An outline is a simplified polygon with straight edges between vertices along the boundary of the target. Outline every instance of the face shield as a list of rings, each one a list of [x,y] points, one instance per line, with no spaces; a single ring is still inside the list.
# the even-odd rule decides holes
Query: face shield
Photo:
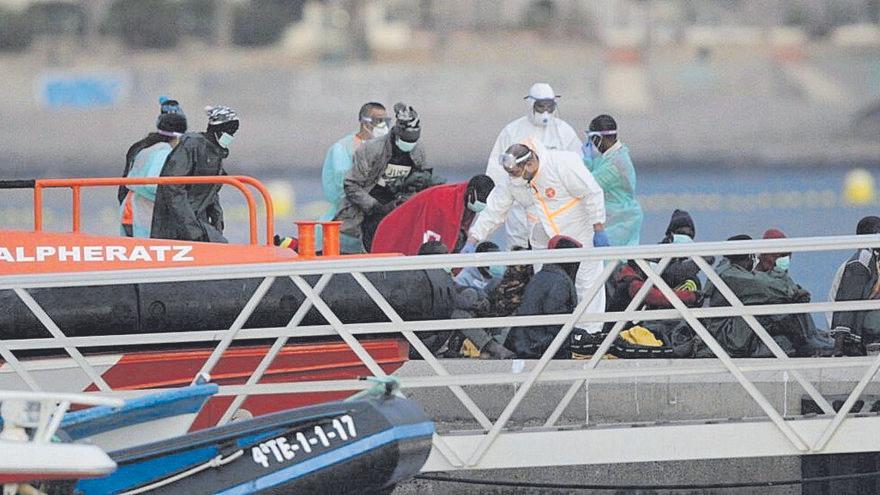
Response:
[[[584,159],[590,161],[599,157],[602,153],[599,149],[600,144],[604,136],[617,136],[617,130],[610,130],[606,131],[586,131],[587,139],[582,148]]]
[[[526,166],[534,156],[534,152],[530,151],[524,155],[519,157],[509,153],[503,153],[499,158],[502,168],[508,173],[511,185],[519,187],[526,187],[530,178],[526,177]]]

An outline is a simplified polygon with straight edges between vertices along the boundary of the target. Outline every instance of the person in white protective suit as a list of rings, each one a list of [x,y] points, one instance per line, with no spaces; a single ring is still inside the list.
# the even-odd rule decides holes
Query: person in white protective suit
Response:
[[[525,98],[529,104],[527,115],[510,122],[501,132],[495,142],[488,160],[486,174],[497,184],[505,184],[508,176],[499,163],[499,158],[509,146],[529,138],[539,140],[547,149],[580,152],[582,144],[575,130],[557,115],[557,101],[559,97],[548,83],[534,83]],[[523,209],[515,204],[508,215],[505,227],[506,231],[505,240],[508,249],[518,246],[527,247],[529,228],[529,222]]]
[[[523,143],[512,144],[499,158],[499,166],[506,172],[501,187],[494,188],[487,200],[487,206],[470,228],[468,241],[461,253],[474,252],[476,244],[487,239],[504,223],[514,206],[518,206],[536,220],[531,229],[528,240],[533,248],[546,249],[550,239],[558,235],[565,235],[573,238],[585,246],[603,247],[610,245],[603,226],[606,220],[603,191],[584,165],[578,152],[548,150],[540,141],[528,139]],[[579,301],[583,299],[599,283],[604,264],[600,261],[582,261],[574,279]],[[587,313],[603,313],[605,308],[605,291],[601,286],[587,307]],[[576,325],[590,333],[600,332],[602,323],[585,323]]]

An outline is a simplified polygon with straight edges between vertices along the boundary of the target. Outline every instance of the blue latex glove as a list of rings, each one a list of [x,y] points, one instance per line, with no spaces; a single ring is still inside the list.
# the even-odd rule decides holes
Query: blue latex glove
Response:
[[[602,231],[594,232],[593,239],[593,247],[606,247],[610,246],[610,244],[606,233],[603,229]]]
[[[466,243],[462,248],[460,251],[461,254],[470,254],[475,252],[476,246],[475,244],[470,243]]]

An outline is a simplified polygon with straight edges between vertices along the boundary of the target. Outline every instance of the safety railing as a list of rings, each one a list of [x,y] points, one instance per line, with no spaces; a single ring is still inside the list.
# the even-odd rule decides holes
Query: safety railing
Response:
[[[405,377],[403,389],[447,388],[481,428],[470,433],[440,434],[434,438],[435,453],[427,469],[477,469],[501,467],[513,440],[524,434],[508,427],[515,411],[538,382],[571,383],[542,425],[552,430],[581,387],[590,380],[648,376],[673,376],[729,374],[763,412],[764,423],[776,433],[761,430],[762,440],[775,447],[760,455],[772,455],[838,452],[851,448],[880,450],[880,441],[851,447],[835,436],[850,419],[852,408],[880,368],[880,356],[835,358],[792,358],[786,355],[756,317],[777,314],[880,310],[880,300],[744,305],[703,257],[759,253],[838,251],[880,247],[880,236],[831,237],[643,246],[616,248],[547,250],[434,256],[361,258],[190,268],[164,268],[111,272],[0,276],[0,290],[12,290],[53,336],[46,338],[0,340],[0,356],[9,364],[9,369],[33,389],[40,389],[27,364],[18,359],[14,352],[39,349],[64,349],[102,392],[112,389],[78,349],[83,347],[148,345],[202,342],[214,348],[200,372],[210,373],[233,342],[275,339],[244,385],[221,386],[220,395],[235,396],[220,422],[228,421],[249,395],[358,390],[368,385],[355,379],[289,383],[259,383],[290,338],[333,335],[341,338],[374,376],[386,374],[358,340],[359,336],[393,333],[401,334],[421,357],[431,374]],[[405,321],[364,273],[497,265],[545,264],[602,260],[604,268],[590,291],[570,314]],[[172,333],[68,337],[28,292],[38,288],[262,278],[230,328],[211,331],[184,331]],[[561,328],[542,356],[524,373],[470,373],[453,375],[419,338],[417,333],[474,328],[521,327],[559,324]],[[678,320],[683,319],[715,356],[715,360],[699,360],[688,366],[602,369],[599,365],[628,321]],[[688,308],[660,275],[673,258],[691,258],[728,302],[730,306]],[[806,422],[805,418],[784,416],[746,374],[757,371],[785,371],[823,411],[820,419]],[[386,322],[344,324],[320,294],[337,274],[350,274],[385,316]],[[700,320],[723,317],[741,317],[776,358],[757,363],[732,359]],[[589,301],[599,293],[619,262],[633,259],[648,279],[624,311],[603,313],[586,313]],[[288,277],[305,297],[285,327],[242,329],[277,278]],[[616,322],[591,358],[575,369],[547,369],[577,323]],[[808,370],[867,367],[838,412],[803,373]],[[492,419],[464,389],[470,385],[516,385],[515,393],[500,413]],[[639,309],[650,289],[657,288],[671,304],[672,309]],[[314,309],[328,322],[320,325],[302,325],[307,313]],[[317,281],[311,285],[304,277],[318,275]],[[855,438],[852,428],[846,429],[846,439]],[[871,424],[880,431],[880,415]],[[559,462],[552,456],[538,462]]]
[[[72,232],[79,233],[81,226],[81,192],[82,188],[128,185],[176,185],[221,184],[235,187],[243,194],[248,207],[249,225],[249,242],[255,245],[259,243],[258,236],[257,205],[252,193],[246,186],[254,187],[261,195],[264,203],[266,218],[266,245],[272,245],[274,234],[274,208],[271,196],[267,188],[259,181],[249,176],[188,176],[182,177],[105,178],[72,178],[0,181],[0,188],[33,188],[34,231],[39,232],[43,230],[43,190],[51,188],[70,188],[72,193]]]

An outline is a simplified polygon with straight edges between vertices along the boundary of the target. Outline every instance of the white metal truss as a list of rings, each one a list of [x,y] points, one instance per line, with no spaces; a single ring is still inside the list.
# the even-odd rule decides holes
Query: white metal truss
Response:
[[[357,390],[370,385],[358,380],[260,384],[260,380],[290,338],[313,336],[337,336],[345,342],[371,373],[379,377],[385,373],[357,338],[380,333],[400,333],[425,361],[432,374],[403,378],[403,389],[447,388],[472,416],[479,429],[466,433],[436,434],[433,452],[425,470],[488,469],[504,467],[870,451],[880,450],[880,416],[850,415],[853,406],[880,369],[880,357],[848,358],[788,358],[755,316],[836,311],[880,310],[880,300],[745,306],[702,257],[757,253],[833,251],[880,247],[880,236],[834,237],[647,246],[418,257],[320,259],[299,262],[61,274],[0,276],[0,290],[13,290],[50,333],[51,337],[0,341],[0,357],[10,365],[4,372],[16,374],[31,390],[39,390],[27,360],[16,359],[14,351],[62,348],[103,394],[111,389],[78,348],[113,345],[130,347],[201,341],[215,349],[200,371],[209,373],[233,342],[274,338],[273,344],[243,385],[221,386],[220,395],[235,396],[220,422],[229,421],[248,395]],[[404,321],[364,273],[477,266],[586,261],[605,261],[600,281],[571,314],[555,315]],[[260,283],[228,330],[109,336],[67,337],[27,291],[38,288],[200,281],[261,277]],[[643,376],[730,374],[766,415],[749,421],[639,425],[605,425],[555,426],[581,387],[595,379],[622,379]],[[418,332],[475,328],[518,327],[557,324],[562,329],[528,373],[481,373],[453,374],[420,342]],[[602,369],[602,360],[627,321],[684,319],[716,356],[715,360],[700,360],[686,366]],[[659,275],[673,258],[691,258],[727,300],[729,307],[688,308]],[[337,317],[321,295],[334,274],[351,274],[360,287],[380,309],[389,321],[347,325]],[[755,371],[787,371],[824,412],[816,417],[785,417],[745,375]],[[732,359],[701,323],[700,319],[740,316],[776,357],[757,363]],[[646,273],[647,281],[624,311],[608,313],[586,313],[589,300],[597,294],[620,261],[632,260]],[[242,329],[277,277],[288,277],[306,297],[285,327]],[[547,367],[576,322],[616,322],[594,355],[580,369],[556,370]],[[541,428],[524,429],[508,426],[514,414],[539,381],[570,384]],[[828,368],[862,368],[866,370],[837,413],[801,371]],[[463,387],[478,385],[511,386],[517,390],[497,418],[489,417]],[[662,292],[674,309],[646,310],[638,308],[652,287]],[[328,323],[321,325],[301,325],[306,313],[315,308]],[[321,275],[313,287],[302,277]],[[602,449],[578,448],[584,445],[601,445]]]

